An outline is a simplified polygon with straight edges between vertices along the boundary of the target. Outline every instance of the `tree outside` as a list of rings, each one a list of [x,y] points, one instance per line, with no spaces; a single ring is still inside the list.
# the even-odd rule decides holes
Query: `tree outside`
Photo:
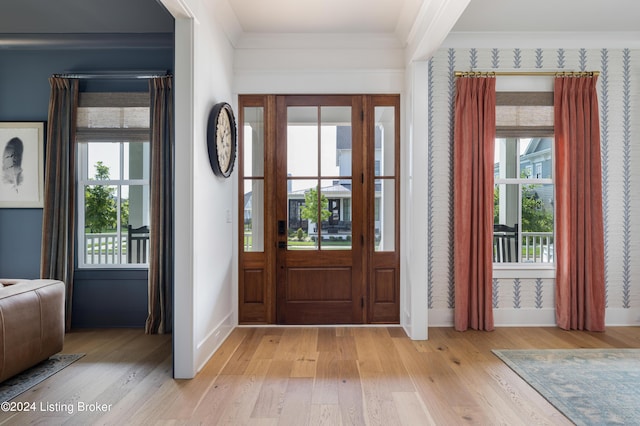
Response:
[[[521,229],[526,232],[553,232],[553,214],[545,208],[543,203],[536,191],[536,185],[522,185],[522,218]],[[494,224],[499,223],[499,190],[497,186],[494,189]]]
[[[314,222],[318,222],[318,187],[310,189],[305,194],[305,202],[301,209],[300,217],[306,220],[310,220]],[[320,217],[321,221],[325,221],[329,219],[332,213],[328,209],[328,199],[323,193],[320,197]]]
[[[522,191],[522,229],[528,232],[553,232],[553,217],[552,212],[547,211],[536,190],[536,185],[524,185]]]
[[[116,191],[113,187],[106,185],[93,185],[85,187],[85,227],[92,233],[100,233],[117,230],[117,206]],[[98,161],[95,166],[96,172],[93,178],[98,181],[110,180],[110,171],[108,166],[104,165],[102,161]],[[121,204],[121,223],[126,224],[128,220],[129,213],[128,208],[128,200],[123,200]]]

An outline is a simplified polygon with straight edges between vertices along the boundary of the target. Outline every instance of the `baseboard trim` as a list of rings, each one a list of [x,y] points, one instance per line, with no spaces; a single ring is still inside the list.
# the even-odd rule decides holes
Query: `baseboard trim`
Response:
[[[236,326],[233,322],[233,312],[230,312],[217,326],[213,328],[209,334],[197,345],[196,352],[196,360],[197,372],[201,371],[202,369],[223,343]]]
[[[555,313],[555,308],[527,308],[515,309],[512,308],[508,309],[494,309],[494,325],[501,327],[551,327],[556,326]],[[636,308],[631,309],[613,308],[606,309],[605,320],[606,326],[636,326],[640,325],[640,309]],[[454,313],[453,309],[431,309],[429,312],[429,327],[452,327],[454,324]]]

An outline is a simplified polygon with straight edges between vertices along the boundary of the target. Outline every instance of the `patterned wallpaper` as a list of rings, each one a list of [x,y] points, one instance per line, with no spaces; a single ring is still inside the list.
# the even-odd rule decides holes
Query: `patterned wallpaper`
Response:
[[[439,50],[428,63],[429,102],[428,107],[428,180],[428,306],[430,310],[446,311],[454,308],[453,275],[453,251],[451,245],[453,234],[451,211],[453,202],[451,187],[452,177],[453,104],[455,93],[454,71],[473,68],[511,70],[523,69],[600,71],[598,91],[600,105],[603,184],[603,205],[605,232],[607,316],[607,324],[640,324],[640,64],[638,51],[627,49],[468,49],[451,48]],[[554,308],[554,279],[515,271],[510,278],[494,278],[493,303],[495,309],[519,311],[525,309],[541,310]]]

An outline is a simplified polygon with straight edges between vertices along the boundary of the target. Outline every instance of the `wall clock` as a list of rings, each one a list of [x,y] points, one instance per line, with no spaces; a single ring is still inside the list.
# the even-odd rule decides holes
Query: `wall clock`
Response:
[[[209,159],[214,174],[221,177],[228,178],[232,172],[235,160],[237,143],[236,124],[232,108],[228,103],[222,102],[215,105],[211,110],[208,121],[207,135],[207,139]]]

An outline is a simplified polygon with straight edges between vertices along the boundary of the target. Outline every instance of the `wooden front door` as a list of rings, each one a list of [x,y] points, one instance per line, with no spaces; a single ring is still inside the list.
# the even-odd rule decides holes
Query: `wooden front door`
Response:
[[[308,96],[292,96],[240,97],[240,185],[243,210],[243,231],[240,258],[240,321],[244,323],[322,324],[399,323],[399,128],[399,96],[368,96],[364,95]]]
[[[364,323],[363,247],[361,236],[364,232],[362,220],[353,220],[363,217],[363,181],[353,178],[362,176],[362,163],[354,160],[362,157],[362,103],[360,97],[344,96],[282,96],[277,99],[277,111],[278,123],[276,131],[277,148],[276,191],[277,240],[278,248],[276,256],[277,286],[277,322],[284,324],[321,324]]]

